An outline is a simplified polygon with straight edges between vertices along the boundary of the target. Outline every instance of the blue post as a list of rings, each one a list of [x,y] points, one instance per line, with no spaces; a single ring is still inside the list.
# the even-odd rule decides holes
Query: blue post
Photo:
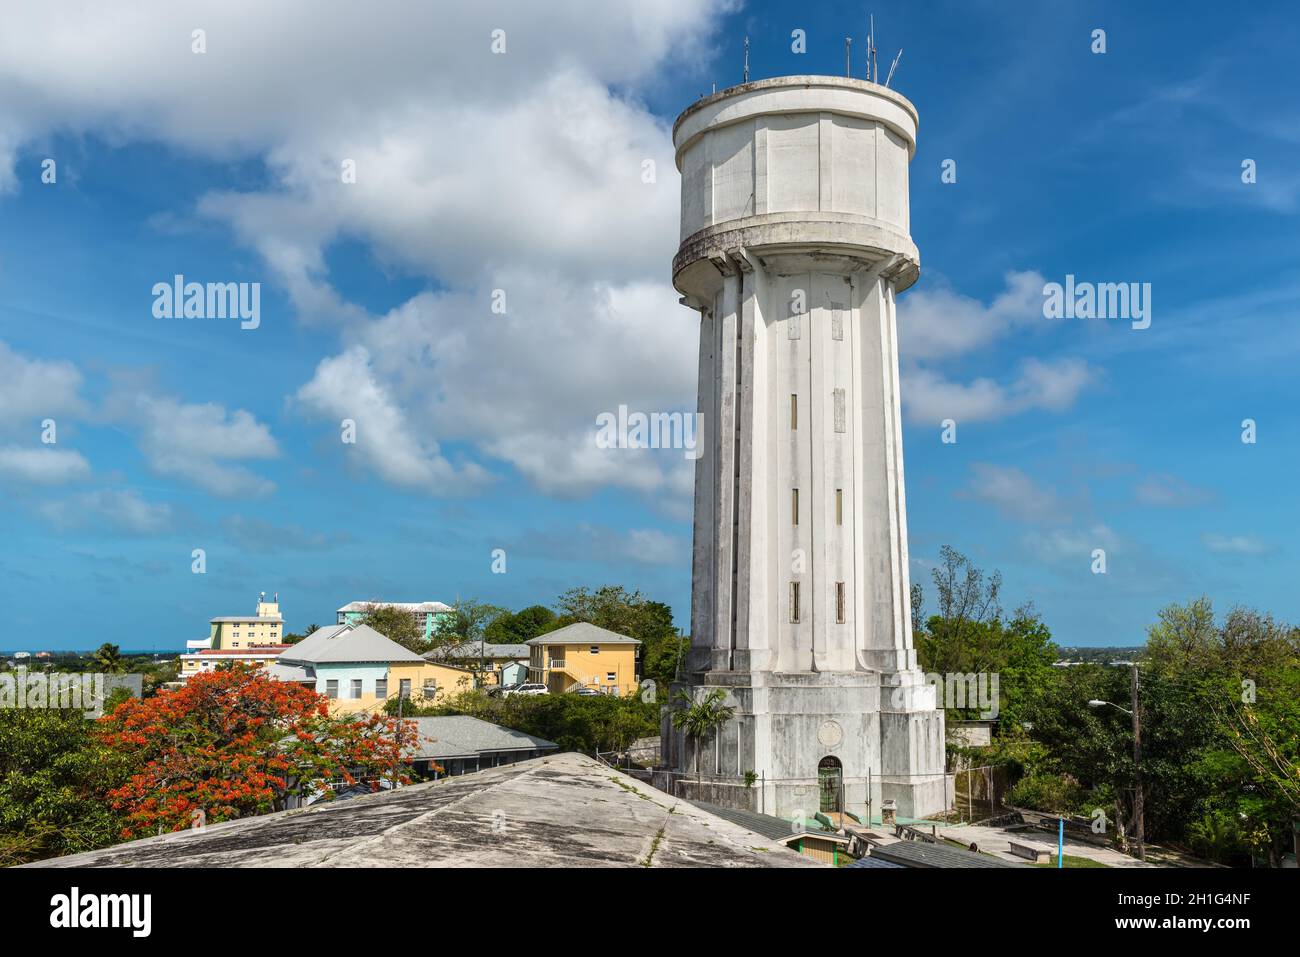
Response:
[[[1063,817],[1058,819],[1058,869],[1063,867],[1064,857],[1064,822]]]

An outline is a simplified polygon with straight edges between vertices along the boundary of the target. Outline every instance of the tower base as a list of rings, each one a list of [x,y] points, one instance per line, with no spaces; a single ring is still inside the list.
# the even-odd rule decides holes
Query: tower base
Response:
[[[944,716],[935,706],[936,693],[917,669],[889,673],[863,672],[756,673],[712,671],[695,676],[698,683],[673,687],[700,701],[716,689],[723,690],[735,716],[716,732],[697,742],[672,726],[672,711],[664,715],[662,732],[664,763],[671,771],[672,793],[681,797],[756,811],[780,817],[810,819],[816,812],[844,811],[865,821],[880,814],[883,801],[894,800],[901,818],[923,818],[946,810],[949,790],[945,773]]]

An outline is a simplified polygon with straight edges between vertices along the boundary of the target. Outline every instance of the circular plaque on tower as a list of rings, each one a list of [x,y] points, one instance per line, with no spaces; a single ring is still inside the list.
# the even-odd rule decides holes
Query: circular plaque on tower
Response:
[[[843,738],[843,733],[842,728],[839,723],[833,720],[827,720],[820,727],[818,731],[818,737],[819,741],[824,747],[831,748],[837,747],[841,742]]]

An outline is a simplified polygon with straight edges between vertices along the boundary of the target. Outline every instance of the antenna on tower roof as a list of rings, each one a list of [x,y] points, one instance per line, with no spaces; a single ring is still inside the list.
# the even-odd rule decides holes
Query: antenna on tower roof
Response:
[[[867,79],[872,82],[877,82],[878,78],[878,69],[876,65],[876,49],[874,43],[874,14],[870,14],[870,23],[867,53]]]
[[[894,59],[889,70],[886,81],[884,85],[888,88],[897,66],[901,58],[903,51],[901,47],[899,51]]]
[[[744,43],[744,56],[743,79],[744,84],[749,82],[749,39],[746,35]]]
[[[844,38],[845,46],[845,61],[846,77],[851,77],[851,52],[852,38],[847,36]]]

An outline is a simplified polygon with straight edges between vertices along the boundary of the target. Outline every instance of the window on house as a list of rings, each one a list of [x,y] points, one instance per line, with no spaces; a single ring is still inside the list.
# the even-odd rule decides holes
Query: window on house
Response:
[[[332,700],[338,698],[338,683],[337,679],[330,679],[326,681],[326,697]]]
[[[789,599],[790,605],[790,623],[799,623],[800,619],[800,582],[791,582]]]
[[[607,672],[606,678],[607,682],[616,682],[616,672]]]
[[[377,698],[382,699],[387,699],[387,678],[382,678],[380,679],[376,679],[375,686],[375,693]]]
[[[792,520],[792,525],[798,526],[799,522],[799,490],[796,488],[791,490],[792,492],[791,500]]]
[[[360,699],[363,694],[363,683],[362,679],[351,679],[351,693],[350,697],[353,699]]]
[[[790,424],[792,430],[797,430],[798,426],[798,411],[797,394],[790,394]]]
[[[591,645],[589,649],[591,655],[595,655],[599,653],[599,645]]]
[[[836,501],[835,509],[836,513],[836,525],[843,525],[843,489],[836,489],[835,497]]]
[[[836,582],[836,621],[839,623],[845,623],[846,619],[846,611],[845,582]]]

